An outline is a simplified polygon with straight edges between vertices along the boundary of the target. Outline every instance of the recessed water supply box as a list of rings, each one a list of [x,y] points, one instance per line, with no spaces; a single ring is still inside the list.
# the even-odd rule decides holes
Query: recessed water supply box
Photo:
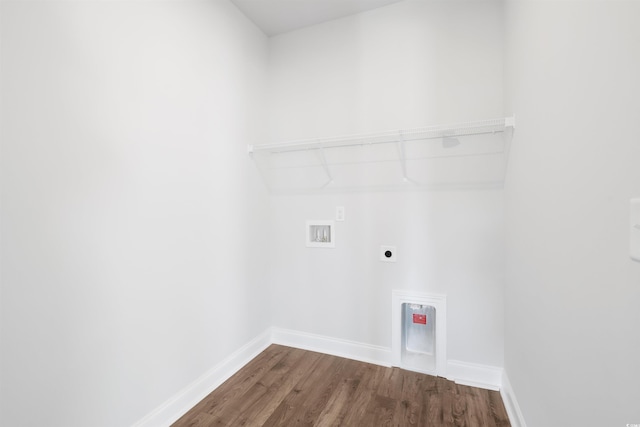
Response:
[[[434,372],[436,367],[435,342],[436,308],[432,306],[405,302],[402,305],[402,333],[401,360],[402,366],[408,369],[413,369]]]
[[[308,220],[306,223],[306,247],[323,248],[335,248],[335,224],[333,220]]]
[[[442,295],[433,295],[400,291],[393,291],[392,328],[392,348],[394,365],[405,369],[433,375],[446,376],[446,297]]]

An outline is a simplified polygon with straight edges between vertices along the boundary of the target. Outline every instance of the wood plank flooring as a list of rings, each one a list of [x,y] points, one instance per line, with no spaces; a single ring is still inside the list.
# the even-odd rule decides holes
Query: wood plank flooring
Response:
[[[394,368],[389,368],[303,350],[276,345],[271,345],[242,369],[200,402],[175,423],[173,427],[245,426],[353,426],[372,427],[376,426],[483,427],[503,427],[510,426],[499,392],[458,385],[445,379]]]

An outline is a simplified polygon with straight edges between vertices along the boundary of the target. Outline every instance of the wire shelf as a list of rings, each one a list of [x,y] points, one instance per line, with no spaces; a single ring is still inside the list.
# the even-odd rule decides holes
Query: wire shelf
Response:
[[[462,123],[335,137],[326,137],[248,146],[248,151],[255,161],[269,188],[276,192],[291,192],[415,188],[460,188],[495,187],[503,185],[511,138],[515,124],[514,116]]]

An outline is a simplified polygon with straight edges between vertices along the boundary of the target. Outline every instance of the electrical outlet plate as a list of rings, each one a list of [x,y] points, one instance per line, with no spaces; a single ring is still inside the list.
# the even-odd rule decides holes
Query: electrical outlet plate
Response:
[[[395,263],[397,259],[397,251],[395,246],[391,246],[384,245],[380,246],[380,261],[385,262],[393,262]]]

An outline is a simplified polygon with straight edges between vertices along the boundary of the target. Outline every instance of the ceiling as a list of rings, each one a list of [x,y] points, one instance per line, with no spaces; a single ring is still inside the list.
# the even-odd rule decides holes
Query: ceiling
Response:
[[[268,36],[272,36],[308,26],[340,18],[402,1],[403,0],[230,0]]]

